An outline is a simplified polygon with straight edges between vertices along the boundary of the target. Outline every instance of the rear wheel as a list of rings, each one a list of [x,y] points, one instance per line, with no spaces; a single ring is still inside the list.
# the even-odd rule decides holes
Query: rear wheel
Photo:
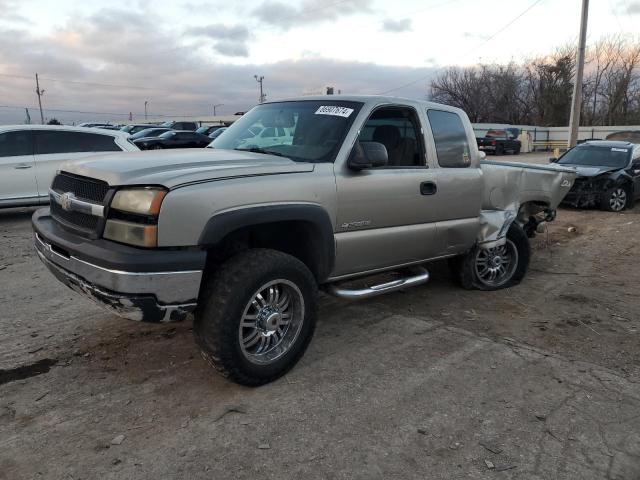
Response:
[[[629,194],[626,188],[622,186],[617,186],[607,190],[603,195],[601,204],[603,209],[608,211],[619,212],[623,210],[627,207],[629,200]]]
[[[520,154],[521,147],[519,146],[517,146],[514,150],[513,152],[515,156],[516,155]]]
[[[495,149],[495,155],[503,155],[504,151],[504,149],[502,145],[497,145]]]
[[[275,380],[293,367],[302,356],[312,337],[315,327],[317,289],[314,277],[306,266],[296,258],[278,251],[263,249],[252,249],[240,253],[224,263],[206,280],[195,317],[194,334],[203,356],[221,374],[240,384],[251,386],[257,386]]]
[[[507,233],[505,244],[491,248],[481,248],[476,246],[465,255],[450,262],[454,275],[458,283],[466,289],[496,290],[516,285],[523,279],[527,271],[530,258],[530,245],[526,234],[520,226],[514,223],[510,227]]]

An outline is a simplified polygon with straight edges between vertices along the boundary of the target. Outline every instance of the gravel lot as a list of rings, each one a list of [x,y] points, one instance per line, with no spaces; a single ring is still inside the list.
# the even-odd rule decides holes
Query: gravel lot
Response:
[[[640,236],[640,206],[620,214],[562,209],[547,234],[537,236],[531,270],[522,285],[497,292],[470,292],[454,287],[445,264],[433,264],[428,285],[357,303],[322,297],[317,334],[301,363],[286,378],[257,389],[242,388],[215,375],[200,357],[193,342],[190,322],[160,326],[125,321],[105,312],[56,282],[36,257],[31,243],[30,209],[0,210],[0,479],[82,479],[165,478],[444,479],[640,479],[640,303],[637,299],[640,271],[637,240]],[[549,154],[521,155],[519,159],[544,162]]]

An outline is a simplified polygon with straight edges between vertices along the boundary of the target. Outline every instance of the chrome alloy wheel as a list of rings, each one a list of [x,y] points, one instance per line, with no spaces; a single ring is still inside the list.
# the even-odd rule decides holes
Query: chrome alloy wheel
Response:
[[[478,249],[475,260],[475,270],[479,281],[488,286],[494,287],[498,287],[509,281],[515,272],[518,262],[518,252],[516,246],[511,240],[507,239],[505,245],[487,249]]]
[[[265,365],[272,363],[287,353],[294,344],[301,330],[304,320],[304,300],[301,292],[295,284],[285,279],[277,279],[269,282],[258,289],[246,306],[239,327],[239,340],[242,352],[246,359],[253,363]]]
[[[624,188],[617,188],[613,190],[609,199],[609,203],[611,210],[615,211],[619,211],[623,210],[626,205],[627,199],[627,194]]]

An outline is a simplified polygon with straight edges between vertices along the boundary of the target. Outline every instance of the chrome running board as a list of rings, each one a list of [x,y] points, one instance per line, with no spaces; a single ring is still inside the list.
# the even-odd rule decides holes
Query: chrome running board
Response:
[[[429,272],[423,267],[412,267],[416,274],[392,281],[360,289],[343,288],[335,284],[329,284],[328,289],[329,293],[338,297],[346,299],[362,299],[384,294],[422,284],[426,283],[429,279]]]

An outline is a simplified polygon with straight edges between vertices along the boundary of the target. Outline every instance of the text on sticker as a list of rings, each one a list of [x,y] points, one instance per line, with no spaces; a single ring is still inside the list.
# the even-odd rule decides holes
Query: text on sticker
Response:
[[[329,115],[338,116],[346,118],[349,117],[354,110],[350,108],[337,106],[320,106],[315,113],[321,115]]]
[[[629,151],[626,149],[613,147],[611,150],[613,152],[622,152],[626,153]]]

